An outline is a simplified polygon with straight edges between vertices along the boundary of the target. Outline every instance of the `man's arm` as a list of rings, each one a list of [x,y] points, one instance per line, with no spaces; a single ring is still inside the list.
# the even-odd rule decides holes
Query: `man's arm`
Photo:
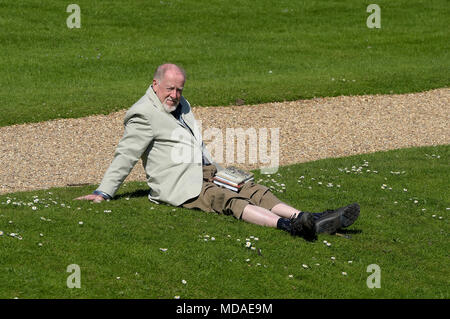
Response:
[[[113,197],[117,190],[125,179],[129,174],[152,140],[153,136],[150,121],[144,115],[136,114],[128,120],[125,126],[124,134],[117,146],[114,157],[101,182],[96,191],[92,194],[76,198],[76,199],[93,200],[95,203]]]

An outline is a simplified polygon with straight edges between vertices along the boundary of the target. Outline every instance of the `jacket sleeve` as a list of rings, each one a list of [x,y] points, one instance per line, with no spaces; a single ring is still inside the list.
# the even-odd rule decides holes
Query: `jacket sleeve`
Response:
[[[96,191],[104,192],[112,197],[129,174],[142,155],[146,150],[153,138],[152,128],[149,120],[143,115],[139,114],[135,114],[126,121],[124,130],[124,134],[117,146],[115,152],[114,157],[101,182]]]

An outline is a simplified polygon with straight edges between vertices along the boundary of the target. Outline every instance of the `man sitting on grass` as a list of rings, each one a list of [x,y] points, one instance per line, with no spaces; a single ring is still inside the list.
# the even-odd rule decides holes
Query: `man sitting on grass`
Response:
[[[302,212],[282,202],[266,187],[250,181],[236,192],[214,184],[212,179],[217,171],[217,167],[204,145],[189,103],[182,95],[186,76],[183,69],[173,64],[163,64],[157,68],[151,85],[144,96],[127,111],[124,121],[124,135],[117,146],[114,157],[98,188],[91,194],[76,198],[80,200],[90,200],[97,202],[112,198],[139,159],[141,157],[150,189],[149,200],[187,208],[232,215],[237,218],[254,224],[282,229],[294,235],[312,239],[319,233],[334,233],[339,229],[353,224],[358,217],[360,209],[357,203],[320,213]],[[180,160],[179,154],[192,154]]]

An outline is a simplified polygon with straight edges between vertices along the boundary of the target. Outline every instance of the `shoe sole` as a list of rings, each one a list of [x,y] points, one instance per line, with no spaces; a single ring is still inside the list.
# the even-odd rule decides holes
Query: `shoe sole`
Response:
[[[316,221],[315,225],[315,229],[316,233],[324,233],[331,234],[335,233],[338,229],[352,225],[358,217],[360,212],[360,206],[356,203],[340,208],[335,213],[328,216],[320,220]]]
[[[346,207],[346,208],[341,216],[342,227],[347,227],[353,224],[359,216],[360,211],[360,207],[359,204],[355,203]]]

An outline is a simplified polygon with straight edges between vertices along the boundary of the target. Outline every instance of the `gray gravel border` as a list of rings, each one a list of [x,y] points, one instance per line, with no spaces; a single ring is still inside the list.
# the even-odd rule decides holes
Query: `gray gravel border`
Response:
[[[227,128],[259,129],[264,128],[270,133],[270,129],[279,128],[279,165],[283,165],[311,161],[324,158],[339,157],[385,150],[417,146],[450,144],[450,102],[450,88],[443,88],[420,93],[397,95],[342,96],[247,106],[207,107],[194,107],[193,112],[202,125],[202,132],[213,132],[213,128],[225,138]],[[75,119],[63,119],[31,124],[0,127],[0,194],[74,185],[93,184],[99,183],[113,156],[116,145],[123,133],[122,122],[126,109],[106,116],[98,115]],[[145,174],[139,162],[126,180],[145,180]],[[249,163],[250,148],[247,147],[246,163],[233,163],[245,169],[254,169],[261,166],[261,162],[254,164]],[[205,139],[205,143],[210,146],[217,142],[217,138]]]

